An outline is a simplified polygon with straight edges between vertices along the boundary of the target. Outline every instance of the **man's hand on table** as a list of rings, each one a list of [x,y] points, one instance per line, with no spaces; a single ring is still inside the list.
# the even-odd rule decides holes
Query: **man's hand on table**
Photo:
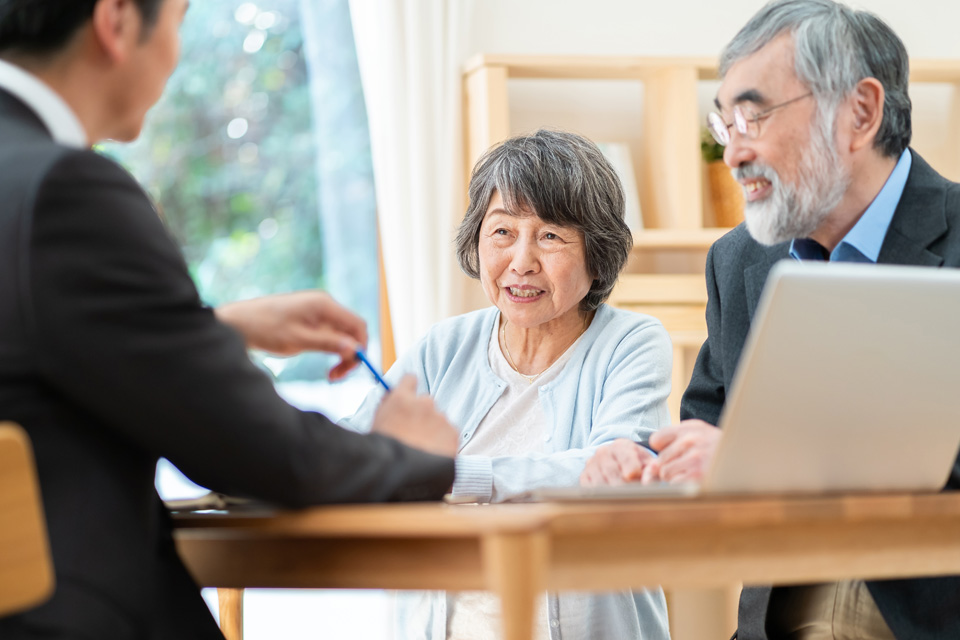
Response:
[[[355,350],[365,348],[368,336],[365,322],[361,318],[338,303],[325,292],[310,290],[262,297],[223,305],[215,310],[218,319],[242,333],[248,347],[283,356],[293,355],[306,351],[320,351],[340,355],[341,361],[328,373],[331,380],[342,379],[358,362],[355,356]]]
[[[645,483],[664,481],[674,483],[699,481],[711,462],[722,434],[718,428],[700,420],[688,420],[665,428],[653,434],[649,442],[650,448],[658,452],[657,458],[645,448],[629,440],[621,439],[598,449],[595,455],[588,461],[579,479],[583,486],[603,485],[613,485],[639,481]]]
[[[417,382],[414,376],[406,375],[385,395],[374,417],[372,432],[392,437],[409,446],[437,455],[455,457],[459,446],[458,432],[436,408],[432,399],[426,395],[416,395]]]
[[[610,444],[599,448],[595,454],[588,461],[580,477],[580,484],[584,486],[613,485],[618,485],[642,480],[645,469],[656,465],[656,458],[649,450],[630,440],[620,438]]]
[[[699,482],[711,463],[722,434],[720,429],[701,420],[686,420],[676,425],[672,425],[651,435],[650,446],[658,452],[659,479],[669,482]]]

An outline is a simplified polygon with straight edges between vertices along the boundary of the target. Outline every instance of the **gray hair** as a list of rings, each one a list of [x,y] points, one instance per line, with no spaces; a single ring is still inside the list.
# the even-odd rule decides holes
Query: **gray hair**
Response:
[[[580,304],[580,311],[586,312],[596,309],[609,295],[627,261],[633,242],[632,233],[624,221],[625,203],[621,182],[614,168],[595,144],[583,137],[572,133],[541,129],[530,135],[514,137],[488,150],[477,162],[470,179],[468,208],[459,228],[456,241],[458,259],[462,270],[472,278],[479,278],[479,259],[478,250],[481,226],[494,192],[498,192],[509,211],[529,210],[545,222],[576,228],[583,234],[587,270],[594,279],[590,290]]]
[[[829,0],[774,0],[759,10],[726,47],[721,55],[719,72],[722,79],[733,64],[757,51],[787,31],[793,36],[795,51],[794,65],[797,76],[813,93],[819,105],[820,118],[833,132],[837,107],[853,91],[860,80],[870,77],[877,79],[884,87],[885,95],[882,122],[873,147],[887,157],[898,157],[909,144],[911,137],[911,102],[908,94],[909,62],[905,47],[896,34],[878,17],[865,11],[858,11]]]

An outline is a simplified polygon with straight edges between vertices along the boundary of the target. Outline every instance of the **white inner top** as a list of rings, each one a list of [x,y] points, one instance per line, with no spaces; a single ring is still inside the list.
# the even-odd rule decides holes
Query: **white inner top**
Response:
[[[532,383],[513,370],[500,350],[498,336],[500,321],[494,324],[488,347],[488,356],[493,372],[508,384],[503,394],[481,421],[472,439],[465,445],[459,454],[488,456],[546,454],[544,445],[553,425],[546,425],[546,417],[539,401],[539,387],[555,379],[563,369],[581,338],[577,339],[545,372]],[[447,592],[447,640],[485,640],[501,637],[500,605],[498,596],[485,592]],[[538,611],[535,617],[535,639],[546,640],[550,638],[547,626],[546,594],[538,598]]]

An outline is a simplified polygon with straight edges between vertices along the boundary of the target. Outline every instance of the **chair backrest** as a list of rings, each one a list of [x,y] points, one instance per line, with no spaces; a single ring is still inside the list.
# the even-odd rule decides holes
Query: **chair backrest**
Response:
[[[54,587],[54,576],[34,460],[29,440],[22,428],[13,423],[3,422],[0,426],[0,617],[21,611],[40,604],[52,595]]]

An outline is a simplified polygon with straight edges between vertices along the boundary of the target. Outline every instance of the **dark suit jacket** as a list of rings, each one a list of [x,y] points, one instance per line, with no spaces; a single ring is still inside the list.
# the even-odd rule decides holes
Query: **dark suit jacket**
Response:
[[[715,243],[708,254],[706,270],[708,301],[706,315],[709,336],[699,354],[690,384],[681,401],[681,418],[699,418],[717,425],[767,273],[776,261],[789,258],[789,242],[767,248],[754,241],[742,224]],[[908,180],[881,249],[878,263],[954,267],[960,266],[960,186],[941,177],[915,151]],[[886,622],[899,640],[937,640],[960,637],[960,577],[866,582]],[[770,588],[744,589],[740,605],[739,640],[766,640],[765,621]],[[960,488],[960,463],[958,459],[948,484],[950,488]]]
[[[33,441],[58,585],[51,602],[0,624],[0,638],[172,639],[223,638],[173,548],[170,520],[153,486],[157,459],[164,455],[196,482],[221,492],[258,498],[291,507],[334,502],[438,499],[453,484],[454,461],[410,449],[390,438],[346,432],[318,414],[299,411],[278,397],[269,379],[250,363],[242,339],[202,305],[181,256],[142,190],[120,166],[91,151],[68,149],[54,143],[43,125],[23,103],[0,89],[0,419],[22,423]]]

